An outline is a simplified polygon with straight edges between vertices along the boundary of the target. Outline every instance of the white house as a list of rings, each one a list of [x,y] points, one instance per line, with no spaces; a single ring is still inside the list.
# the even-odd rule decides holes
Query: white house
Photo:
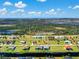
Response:
[[[55,39],[64,39],[66,37],[62,36],[54,36]]]
[[[37,39],[45,39],[45,36],[39,35],[35,35],[33,36],[32,37],[32,38]]]

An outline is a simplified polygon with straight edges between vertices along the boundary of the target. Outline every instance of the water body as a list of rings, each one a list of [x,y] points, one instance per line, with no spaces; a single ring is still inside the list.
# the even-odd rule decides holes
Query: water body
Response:
[[[26,57],[18,57],[18,59],[26,59]]]
[[[75,56],[75,58],[67,56],[63,57],[42,57],[44,58],[40,57],[0,57],[0,59],[79,59],[79,57],[76,58]]]
[[[53,57],[51,58],[45,58],[48,59],[56,59]]]
[[[29,57],[18,57],[18,59],[33,59],[35,58]]]
[[[11,30],[0,30],[0,34],[12,34],[17,31]]]
[[[67,56],[65,57],[63,58],[65,59],[72,59],[72,57]]]

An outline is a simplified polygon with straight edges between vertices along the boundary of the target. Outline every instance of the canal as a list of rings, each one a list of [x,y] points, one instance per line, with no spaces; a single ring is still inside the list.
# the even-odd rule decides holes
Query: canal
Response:
[[[67,56],[63,56],[61,57],[0,57],[0,59],[79,59],[79,57],[73,57]]]

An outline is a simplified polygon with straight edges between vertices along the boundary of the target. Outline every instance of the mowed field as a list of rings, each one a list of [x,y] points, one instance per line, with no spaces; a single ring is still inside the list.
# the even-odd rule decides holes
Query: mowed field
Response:
[[[11,35],[3,35],[1,36],[0,37],[0,52],[4,52],[19,53],[25,53],[36,52],[34,53],[40,52],[38,53],[43,52],[79,52],[79,42],[78,44],[79,39],[79,35],[60,35],[62,36],[58,35],[52,35],[54,36],[49,35],[46,35],[42,37],[38,37],[38,35],[36,38],[34,34],[34,36],[30,35],[19,35],[15,36]],[[65,46],[66,45],[71,46],[69,47],[73,49],[71,50],[67,50]],[[41,48],[41,47],[45,47],[46,48]],[[69,42],[66,42],[67,41]],[[37,48],[39,49],[36,49]]]

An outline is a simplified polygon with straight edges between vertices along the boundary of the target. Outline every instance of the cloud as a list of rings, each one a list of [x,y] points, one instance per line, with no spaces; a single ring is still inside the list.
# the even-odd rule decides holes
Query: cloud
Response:
[[[10,2],[6,1],[6,3],[5,1],[3,5],[6,6],[10,6],[14,5]]]
[[[74,9],[79,9],[79,5],[77,5],[72,8]]]
[[[42,2],[46,2],[48,0],[38,0],[36,1]]]
[[[76,6],[70,6],[67,8],[75,9],[79,9],[79,5],[74,5]]]
[[[63,13],[63,10],[59,8],[55,9],[51,9],[45,12],[45,14],[50,15],[59,15]]]
[[[23,15],[25,12],[25,10],[23,9],[18,9],[14,11],[11,11],[11,14],[15,15],[20,14],[18,15]]]
[[[50,9],[50,10],[45,12],[45,14],[51,15],[55,15],[57,12],[56,13],[55,9]]]
[[[63,9],[57,8],[57,11],[61,11]]]
[[[72,8],[72,6],[68,6],[68,8]]]
[[[26,4],[21,1],[17,2],[19,3],[15,3],[15,7],[19,8],[23,8],[27,6]]]
[[[28,14],[31,15],[41,15],[42,12],[38,11],[29,11]]]
[[[2,8],[4,9],[0,9],[0,15],[4,15],[8,13],[7,12],[6,8]]]

